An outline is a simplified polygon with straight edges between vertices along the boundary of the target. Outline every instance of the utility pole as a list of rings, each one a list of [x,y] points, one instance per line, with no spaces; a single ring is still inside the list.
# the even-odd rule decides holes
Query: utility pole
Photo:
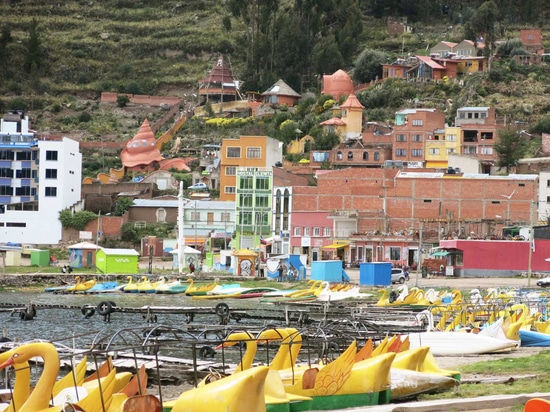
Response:
[[[532,286],[531,285],[532,267],[532,255],[535,241],[533,231],[533,207],[534,203],[533,200],[530,204],[529,230],[529,243],[528,266],[528,270],[527,274],[528,278],[528,287]]]
[[[422,245],[423,233],[422,235],[423,229],[423,223],[420,219],[419,241],[418,256],[418,265],[416,271],[416,279],[415,286],[418,287],[419,274],[419,270],[421,270],[422,266]]]

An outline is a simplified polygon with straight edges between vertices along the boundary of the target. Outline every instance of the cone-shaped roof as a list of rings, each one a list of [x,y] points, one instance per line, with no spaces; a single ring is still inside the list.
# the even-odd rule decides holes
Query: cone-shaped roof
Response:
[[[123,166],[128,167],[134,167],[140,165],[148,165],[156,161],[161,161],[162,157],[160,151],[157,149],[154,134],[147,119],[145,119],[136,135],[125,144],[125,146],[120,155]]]

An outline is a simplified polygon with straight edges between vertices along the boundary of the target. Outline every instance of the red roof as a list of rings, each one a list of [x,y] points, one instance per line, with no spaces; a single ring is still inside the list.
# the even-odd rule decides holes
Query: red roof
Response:
[[[320,123],[322,125],[346,125],[346,123],[340,118],[334,117],[330,119]]]
[[[429,66],[434,69],[443,70],[445,70],[445,67],[435,62],[431,57],[427,56],[417,56],[417,58]]]
[[[363,109],[364,107],[358,100],[355,94],[350,94],[346,100],[340,107],[343,108],[359,108]]]

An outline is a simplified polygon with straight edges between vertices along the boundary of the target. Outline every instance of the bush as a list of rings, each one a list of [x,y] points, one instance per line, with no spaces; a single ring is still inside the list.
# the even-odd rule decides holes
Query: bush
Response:
[[[116,100],[118,107],[122,108],[126,106],[130,101],[129,97],[126,95],[119,95]]]
[[[62,224],[63,228],[73,228],[77,230],[84,230],[87,224],[91,221],[97,218],[97,215],[91,212],[87,211],[81,211],[73,213],[70,210],[66,209],[59,213],[59,219]]]
[[[78,120],[81,123],[86,123],[92,120],[92,117],[89,112],[84,111],[79,115]]]

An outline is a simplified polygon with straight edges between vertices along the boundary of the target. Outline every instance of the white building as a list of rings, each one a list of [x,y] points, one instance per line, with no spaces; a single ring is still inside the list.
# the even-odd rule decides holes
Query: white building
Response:
[[[62,237],[62,226],[59,220],[59,212],[72,206],[81,200],[81,173],[82,159],[78,142],[67,138],[60,140],[38,140],[28,126],[28,117],[21,112],[10,112],[2,117],[0,133],[0,240],[7,242],[42,244],[58,244]]]

